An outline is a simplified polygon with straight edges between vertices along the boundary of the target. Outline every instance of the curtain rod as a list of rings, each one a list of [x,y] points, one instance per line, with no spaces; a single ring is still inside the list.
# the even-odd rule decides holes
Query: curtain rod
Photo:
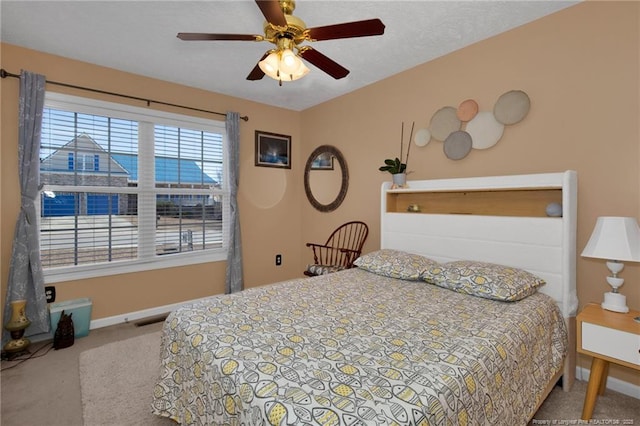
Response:
[[[53,81],[46,80],[46,83],[65,87],[83,90],[103,94],[115,96],[140,101],[146,102],[148,107],[152,103],[195,111],[213,114],[217,115],[226,116],[226,114],[187,106],[149,99],[102,90]],[[20,75],[8,72],[4,69],[0,69],[0,78],[12,77],[20,79]],[[248,116],[240,116],[241,120],[248,121]]]

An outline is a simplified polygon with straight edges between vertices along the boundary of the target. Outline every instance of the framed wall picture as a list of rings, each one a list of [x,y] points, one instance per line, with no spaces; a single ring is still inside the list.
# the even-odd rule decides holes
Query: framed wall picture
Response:
[[[286,135],[279,134],[261,131],[255,131],[255,166],[283,168],[291,169],[291,137]]]

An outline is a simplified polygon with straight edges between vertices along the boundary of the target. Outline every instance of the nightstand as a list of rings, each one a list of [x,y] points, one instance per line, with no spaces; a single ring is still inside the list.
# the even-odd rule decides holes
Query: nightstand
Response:
[[[609,364],[611,362],[631,368],[640,370],[640,323],[634,321],[634,317],[640,316],[640,312],[619,313],[606,310],[597,304],[589,304],[577,315],[577,351],[593,357],[588,385],[582,413],[582,419],[587,420],[591,419],[598,394],[603,394],[605,390]]]

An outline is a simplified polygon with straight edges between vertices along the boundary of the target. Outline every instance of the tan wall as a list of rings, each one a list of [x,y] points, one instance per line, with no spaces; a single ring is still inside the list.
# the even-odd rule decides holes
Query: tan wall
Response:
[[[424,148],[413,146],[409,163],[410,179],[421,179],[549,172],[571,169],[579,172],[577,253],[584,248],[598,216],[608,215],[640,217],[639,142],[639,98],[640,4],[633,2],[587,2],[568,9],[422,65],[373,85],[303,112],[302,123],[305,156],[318,145],[332,141],[344,154],[350,170],[350,187],[343,206],[331,214],[316,213],[307,202],[303,206],[303,241],[315,241],[336,223],[351,219],[363,219],[372,230],[364,251],[379,248],[379,185],[391,176],[376,170],[385,158],[398,155],[401,124],[415,122],[417,128],[428,127],[431,116],[442,106],[455,106],[469,97],[478,101],[481,111],[491,110],[499,95],[513,89],[525,90],[531,100],[531,111],[524,120],[506,128],[499,143],[488,150],[474,150],[464,159],[457,161],[446,159],[439,141],[432,141]],[[577,258],[578,294],[581,306],[589,302],[600,302],[608,286],[604,278],[608,271],[602,260]],[[628,263],[622,274],[626,281],[622,289],[631,307],[640,311],[640,265]],[[640,378],[630,370],[612,372],[628,381],[640,385]],[[588,360],[580,359],[581,366],[589,367]]]
[[[303,196],[300,113],[277,108],[139,76],[8,45],[1,44],[2,68],[17,74],[23,69],[42,74],[52,81],[62,82],[219,112],[234,111],[250,116],[248,122],[241,121],[240,129],[241,143],[241,160],[239,202],[245,271],[245,286],[249,287],[282,280],[300,275],[300,205]],[[97,319],[224,292],[226,262],[205,264],[55,284],[59,301],[82,297],[91,297],[93,302],[92,318]],[[0,80],[2,94],[0,167],[1,171],[1,264],[2,300],[5,300],[12,240],[19,203],[19,191],[17,161],[17,113],[19,81],[13,77]],[[292,170],[254,167],[254,130],[262,130],[292,136]],[[67,92],[72,94],[143,106],[141,102],[131,101],[48,85],[46,90]],[[275,267],[275,253],[282,253],[283,266]],[[197,114],[186,110],[157,107],[179,113]],[[207,114],[198,114],[204,118],[213,118]],[[225,117],[212,116],[219,120]]]

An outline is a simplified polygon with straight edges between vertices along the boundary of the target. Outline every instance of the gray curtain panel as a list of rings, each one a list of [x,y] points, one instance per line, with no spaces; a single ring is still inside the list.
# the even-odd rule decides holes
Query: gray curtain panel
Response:
[[[21,200],[21,206],[16,225],[9,274],[7,295],[4,312],[5,325],[11,317],[10,301],[27,299],[26,314],[31,323],[24,335],[31,335],[48,332],[50,324],[44,287],[44,280],[40,258],[38,222],[36,204],[39,199],[39,153],[46,80],[44,76],[28,72],[22,70],[20,79],[18,154]],[[10,337],[6,330],[3,334],[3,345]]]
[[[236,293],[243,289],[242,252],[239,214],[237,200],[239,176],[239,114],[236,112],[228,112],[226,116],[226,152],[228,152],[230,200],[230,234],[227,258],[225,293]]]

